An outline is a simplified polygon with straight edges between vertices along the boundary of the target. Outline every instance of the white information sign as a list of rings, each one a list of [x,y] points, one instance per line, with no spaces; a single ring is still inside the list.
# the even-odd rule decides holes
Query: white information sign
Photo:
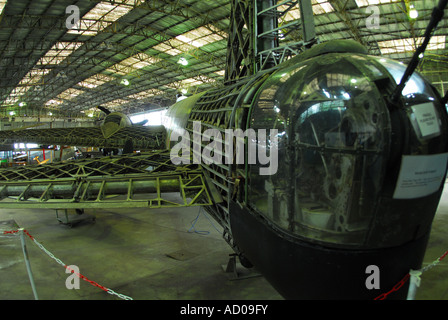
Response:
[[[437,191],[440,187],[447,168],[448,153],[442,153],[444,154],[426,155],[406,155],[402,157],[401,167],[395,190],[393,197],[395,199],[409,199],[423,197],[431,194]]]
[[[416,118],[416,120],[423,138],[435,134],[439,134],[440,130],[437,116],[434,105],[431,101],[427,103],[421,104],[413,106],[412,107],[413,112]]]

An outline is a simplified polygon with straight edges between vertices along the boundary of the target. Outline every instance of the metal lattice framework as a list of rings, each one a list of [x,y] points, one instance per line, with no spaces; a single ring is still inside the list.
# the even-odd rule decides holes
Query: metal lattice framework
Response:
[[[188,165],[176,166],[172,164],[169,152],[159,152],[145,153],[95,159],[86,159],[61,163],[0,169],[0,207],[5,208],[42,208],[65,209],[145,207],[154,208],[211,205],[213,202],[202,173],[195,165]],[[178,194],[177,200],[173,200],[172,193]]]
[[[74,3],[69,0],[0,0],[0,92],[1,114],[7,117],[14,111],[16,117],[41,117],[51,111],[54,116],[77,118],[85,117],[96,105],[103,105],[113,110],[128,113],[150,110],[167,106],[175,102],[175,94],[181,89],[188,89],[191,93],[223,84],[225,71],[233,79],[253,72],[252,60],[256,48],[246,35],[253,33],[255,19],[248,9],[251,0],[169,0],[161,1],[127,0],[81,1],[76,3],[80,18],[79,23],[69,29],[66,22],[70,15],[65,10]],[[316,36],[320,42],[336,39],[354,39],[367,47],[370,53],[398,59],[407,62],[419,44],[437,0],[311,0]],[[431,44],[419,67],[435,84],[442,93],[446,92],[448,78],[446,38],[448,25],[446,16],[434,34]],[[271,1],[280,11],[275,35],[267,34],[263,36],[276,36],[281,47],[302,41],[300,1]],[[119,85],[123,77],[130,80],[130,86]],[[418,18],[411,18],[412,9],[418,10]],[[187,66],[178,63],[181,57],[189,61]],[[19,102],[25,102],[27,107],[19,107]],[[237,9],[231,13],[232,1]]]
[[[145,149],[163,149],[166,137],[165,131],[162,127],[156,126],[153,130],[152,127],[133,126],[121,128],[110,137],[105,138],[102,133],[100,127],[84,127],[43,129],[36,129],[8,130],[0,131],[0,143],[4,144],[17,142],[18,140],[25,143],[27,142],[50,145],[63,145],[92,147],[111,148],[123,148],[127,141],[131,142],[136,150]]]

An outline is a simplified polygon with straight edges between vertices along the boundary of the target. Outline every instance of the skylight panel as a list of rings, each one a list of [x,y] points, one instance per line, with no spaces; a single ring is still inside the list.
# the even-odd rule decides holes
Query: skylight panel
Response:
[[[22,86],[16,87],[15,87],[2,104],[3,105],[12,105],[16,103],[20,100],[20,96],[24,95],[32,86],[30,85],[27,86],[23,85]]]
[[[19,83],[19,86],[24,85],[31,85],[42,84],[42,78],[52,70],[50,69],[31,69]]]
[[[103,20],[108,21],[109,21],[109,19],[112,15],[113,10],[117,7],[116,6],[110,3],[102,2],[100,2],[93,8],[87,13],[83,16],[83,19],[90,20],[99,20],[103,18]]]
[[[5,105],[11,105],[16,104],[19,100],[19,98],[18,97],[14,97],[8,96],[8,98],[6,98],[2,104]]]
[[[187,52],[196,48],[225,39],[223,35],[217,33],[218,30],[214,27],[210,25],[206,26],[203,26],[192,30],[177,36],[174,38],[154,46],[153,48],[162,52],[175,56],[183,52]]]
[[[70,100],[78,96],[79,95],[84,93],[84,91],[72,88],[69,88],[58,95],[57,98],[66,100]]]
[[[3,11],[5,6],[6,6],[7,0],[0,0],[0,16]]]
[[[31,86],[18,86],[17,88],[16,86],[10,94],[10,96],[20,96],[24,94],[30,89],[31,89]]]
[[[86,88],[92,89],[97,87],[105,83],[116,79],[113,77],[101,74],[97,74],[84,80],[78,83],[79,86]]]
[[[414,43],[414,38],[409,38],[390,40],[383,41],[379,41],[378,44],[380,48],[382,54],[390,54],[407,52],[411,52],[416,50],[416,48],[422,44],[423,39],[422,37],[416,38]],[[441,49],[445,49],[446,40],[446,36],[433,36],[430,40],[426,49],[428,51]]]
[[[140,69],[144,67],[149,66],[162,60],[148,55],[144,53],[139,53],[123,60],[121,63],[122,64],[129,66],[136,69]]]
[[[155,63],[160,61],[161,59],[150,56],[144,53],[138,53],[119,62],[105,70],[119,75],[126,75],[137,70],[151,65]]]
[[[45,56],[41,58],[40,58],[37,64],[38,65],[42,65],[59,64],[67,58],[64,56]]]
[[[58,42],[53,45],[52,50],[63,52],[68,52],[70,53],[79,48],[83,43],[81,42]]]
[[[194,39],[189,38],[184,35],[179,35],[175,37],[177,38],[175,39],[181,40],[179,41],[184,42],[198,48],[199,47],[203,46],[204,44],[203,42],[192,40]]]
[[[287,21],[291,21],[295,20],[300,19],[300,10],[297,6],[296,8],[290,9],[283,17],[279,19],[279,21],[280,23],[280,20]],[[278,10],[281,12],[287,9],[289,7],[285,5],[282,5],[281,7],[280,5]]]
[[[316,15],[333,12],[334,10],[333,6],[326,0],[312,0],[312,9],[314,14]]]
[[[13,89],[13,90],[3,102],[2,105],[11,105],[15,104],[20,100],[20,96],[24,95],[30,88],[31,90],[31,86],[21,86]]]
[[[132,72],[133,70],[130,65],[124,64],[121,62],[120,62],[113,65],[107,69],[105,70],[119,75],[125,75]]]
[[[153,64],[148,61],[139,61],[141,60],[138,61],[133,64],[132,65],[133,68],[140,69],[145,67],[148,66],[152,65]]]
[[[68,31],[68,33],[76,34],[89,35],[95,35],[106,28],[114,22],[132,10],[137,0],[130,1],[123,1],[120,3],[116,2],[112,3],[102,2],[99,3],[81,18],[77,25]],[[141,0],[139,0],[139,2],[144,2]]]
[[[93,36],[111,24],[110,22],[102,21],[91,20],[85,19],[81,19],[76,26],[71,29],[68,30],[67,33],[76,34],[80,34],[84,35]]]
[[[220,35],[215,33],[210,29],[213,29],[209,26],[207,27],[203,26],[180,35],[175,38],[189,44],[193,46],[198,48],[211,43],[225,39]]]
[[[163,42],[165,43],[161,43],[155,46],[153,46],[153,48],[159,51],[164,52],[173,56],[175,56],[183,52],[179,50],[168,44],[168,42]]]
[[[107,71],[115,74],[122,75],[126,75],[131,71],[129,67],[127,66],[122,65],[117,63],[117,64],[114,65],[107,69],[105,70]]]
[[[332,5],[326,0],[312,0],[312,7],[313,13],[314,15],[318,15],[335,11]],[[300,19],[300,12],[299,5],[296,5],[296,6],[290,9],[284,16],[279,19],[279,22],[284,22],[296,20]],[[278,7],[278,11],[283,12],[289,8],[289,6],[287,5],[281,5]]]
[[[64,60],[71,54],[81,46],[84,44],[81,42],[56,42],[38,62],[37,65],[60,64]]]
[[[355,0],[355,1],[359,8],[360,7],[364,7],[372,5],[385,4],[396,2],[398,2],[401,0]]]
[[[186,52],[194,49],[195,47],[190,44],[180,40],[176,38],[166,41],[165,43],[169,49],[165,52],[173,56],[183,52]]]
[[[129,95],[128,98],[133,99],[140,100],[158,95],[163,94],[163,91],[156,89],[150,89],[143,91]]]
[[[200,77],[184,79],[184,80],[177,81],[164,85],[170,88],[175,89],[187,88],[196,86],[204,84],[210,82],[214,82],[215,80],[206,76],[200,76]]]
[[[79,82],[78,85],[85,88],[92,89],[97,87],[98,85],[99,84],[92,83],[85,81],[81,81],[83,82]]]
[[[129,103],[129,101],[122,99],[117,99],[110,101],[106,103],[101,104],[106,107],[116,107],[125,104]]]
[[[200,85],[204,83],[204,81],[193,78],[189,78],[189,79],[182,80],[181,83],[184,85],[189,86],[193,86]]]

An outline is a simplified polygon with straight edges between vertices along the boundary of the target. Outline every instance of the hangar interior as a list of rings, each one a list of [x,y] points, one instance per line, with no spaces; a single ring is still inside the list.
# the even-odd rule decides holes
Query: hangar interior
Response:
[[[98,107],[132,116],[156,119],[156,115],[175,103],[179,95],[188,96],[222,86],[228,81],[244,76],[250,67],[248,54],[254,51],[253,43],[240,40],[253,31],[254,20],[244,12],[231,17],[232,0],[154,0],[0,0],[0,131],[24,128],[53,128],[98,127],[107,114]],[[283,299],[260,275],[236,280],[222,268],[227,265],[232,250],[222,238],[222,229],[198,207],[168,209],[121,208],[113,209],[86,209],[85,215],[95,216],[95,221],[87,219],[70,227],[64,224],[64,212],[50,209],[16,209],[0,208],[0,227],[2,232],[23,227],[56,257],[65,263],[79,266],[80,273],[104,286],[136,299]],[[369,54],[397,60],[407,64],[421,42],[437,0],[310,0],[316,37],[319,42],[341,39],[352,39],[365,46]],[[118,299],[85,282],[81,282],[81,290],[67,290],[65,284],[67,277],[64,269],[27,239],[30,259],[39,298],[51,300],[68,299]],[[34,298],[26,271],[19,237],[1,234],[0,239],[1,300]],[[434,33],[417,68],[444,97],[448,88],[448,20],[445,16]],[[269,34],[258,34],[257,39],[268,39],[275,32],[282,47],[287,49],[290,57],[300,52],[307,39],[302,21],[299,1],[280,1],[271,1],[272,10],[277,10],[278,27]],[[17,166],[76,157],[74,149],[44,147],[40,144],[21,145],[25,140],[2,145],[2,166]],[[429,265],[448,249],[448,239],[444,236],[448,227],[448,195],[444,192],[433,225],[423,265]],[[443,261],[423,275],[416,299],[448,299],[448,261]],[[229,48],[229,39],[233,25],[239,26],[239,48]],[[230,49],[237,49],[240,60],[231,60]],[[100,153],[98,147],[83,152]],[[70,220],[78,216],[70,209]],[[68,136],[65,145],[72,146]],[[382,287],[378,294],[388,290]],[[22,161],[18,154],[28,159]]]

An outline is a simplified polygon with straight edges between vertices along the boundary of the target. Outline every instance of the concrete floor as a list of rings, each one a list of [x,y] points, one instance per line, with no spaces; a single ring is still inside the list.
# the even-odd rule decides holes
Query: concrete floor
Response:
[[[207,231],[207,234],[189,232],[201,209],[191,208],[149,210],[145,209],[85,210],[96,217],[96,222],[85,221],[71,228],[59,223],[53,210],[20,210],[0,209],[0,300],[16,299],[23,300],[34,300],[25,266],[19,236],[3,235],[3,231],[17,229],[17,225],[26,229],[49,251],[67,265],[77,265],[80,273],[99,284],[136,300],[201,300],[205,299],[242,300],[251,299],[282,300],[280,296],[262,276],[237,280],[229,280],[230,275],[223,271],[222,266],[227,264],[231,249],[222,238],[219,226],[201,212],[194,226],[196,231]],[[40,300],[121,300],[84,281],[80,281],[80,290],[68,290],[65,285],[68,275],[63,267],[49,257],[27,237],[27,246],[38,295]],[[444,194],[435,218],[429,244],[424,261],[424,266],[436,259],[448,249],[448,187]],[[421,285],[417,292],[416,299],[448,300],[448,256],[439,265],[423,274]],[[385,287],[379,294],[389,290]]]

